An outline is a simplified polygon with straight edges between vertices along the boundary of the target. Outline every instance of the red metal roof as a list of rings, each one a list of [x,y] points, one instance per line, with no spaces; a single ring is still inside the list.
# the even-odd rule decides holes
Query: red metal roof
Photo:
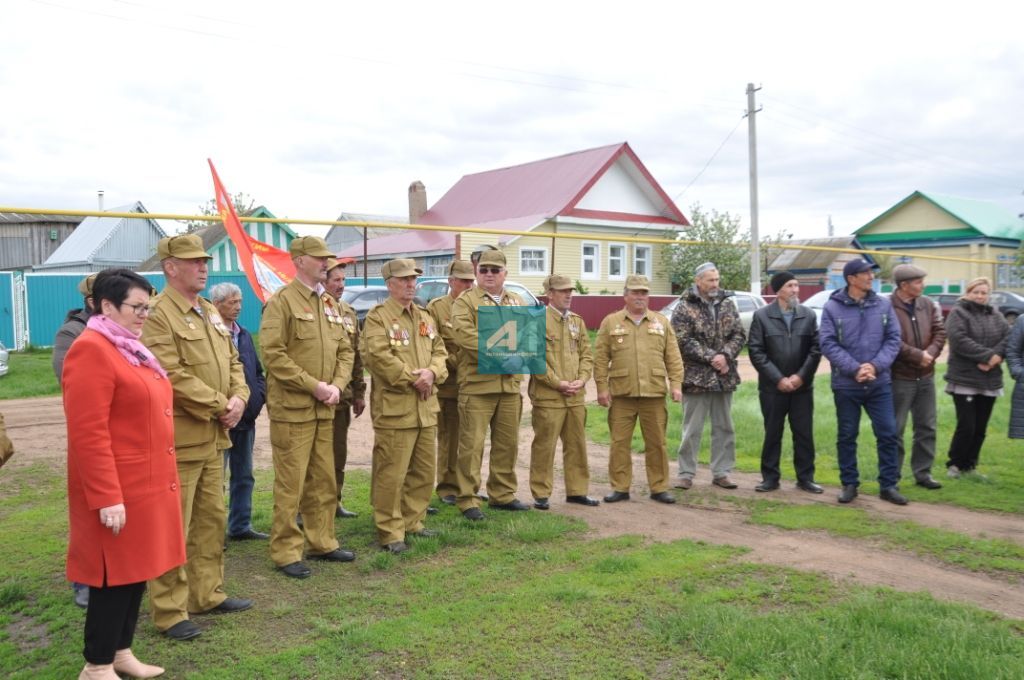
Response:
[[[455,232],[439,232],[415,230],[369,239],[367,243],[367,253],[368,257],[383,255],[396,255],[406,253],[420,253],[434,251],[455,251]],[[337,257],[353,257],[361,260],[363,253],[363,242],[358,242],[337,253]]]

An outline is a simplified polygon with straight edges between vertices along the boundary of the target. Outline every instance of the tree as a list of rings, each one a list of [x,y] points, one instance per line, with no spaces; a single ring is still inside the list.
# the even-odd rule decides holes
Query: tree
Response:
[[[241,217],[250,215],[254,212],[256,205],[255,200],[250,196],[243,192],[238,192],[231,197],[232,202],[238,215]],[[198,207],[198,214],[211,216],[220,215],[217,208],[216,199],[211,199]],[[191,220],[189,221],[182,221],[186,226],[186,233],[194,233],[214,223],[209,221],[201,221]]]
[[[713,210],[707,214],[698,203],[690,207],[690,221],[692,226],[684,232],[670,232],[667,237],[699,242],[695,245],[675,244],[663,246],[662,257],[674,286],[683,289],[690,286],[693,282],[695,269],[702,263],[712,262],[716,265],[721,277],[721,287],[728,289],[745,289],[749,287],[750,271],[749,231],[741,230],[739,217]]]

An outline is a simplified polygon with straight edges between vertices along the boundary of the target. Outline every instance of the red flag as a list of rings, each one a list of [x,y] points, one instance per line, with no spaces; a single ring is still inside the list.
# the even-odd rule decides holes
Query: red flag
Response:
[[[294,264],[289,253],[268,245],[251,237],[243,228],[229,195],[222,184],[211,160],[208,159],[214,183],[217,207],[222,217],[226,231],[238,253],[238,257],[253,291],[264,303],[274,291],[290,282],[295,276]]]

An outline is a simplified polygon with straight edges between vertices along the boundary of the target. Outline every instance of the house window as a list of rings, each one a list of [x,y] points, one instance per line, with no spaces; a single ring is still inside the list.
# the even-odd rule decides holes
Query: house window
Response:
[[[520,275],[542,275],[546,274],[548,270],[547,259],[547,248],[520,248],[519,253],[519,257],[520,261],[519,270]]]
[[[608,249],[608,278],[611,280],[623,280],[626,276],[626,258],[627,246],[623,244],[609,244]]]
[[[600,274],[599,262],[600,248],[600,243],[585,242],[582,244],[581,267],[581,278],[586,279],[600,279]]]
[[[449,263],[453,260],[450,256],[427,257],[424,269],[424,276],[446,276]]]
[[[644,246],[638,245],[634,247],[634,259],[633,270],[634,274],[650,277],[651,264],[651,246]]]

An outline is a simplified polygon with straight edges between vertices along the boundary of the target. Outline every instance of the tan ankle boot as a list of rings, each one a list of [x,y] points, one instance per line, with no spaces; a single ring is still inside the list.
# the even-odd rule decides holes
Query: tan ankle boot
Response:
[[[134,678],[153,678],[161,675],[165,672],[164,668],[140,662],[129,649],[124,649],[116,651],[112,669],[118,673],[124,674]]]
[[[109,664],[105,665],[99,665],[87,663],[79,675],[79,680],[120,680],[119,677],[115,672],[113,666]]]

